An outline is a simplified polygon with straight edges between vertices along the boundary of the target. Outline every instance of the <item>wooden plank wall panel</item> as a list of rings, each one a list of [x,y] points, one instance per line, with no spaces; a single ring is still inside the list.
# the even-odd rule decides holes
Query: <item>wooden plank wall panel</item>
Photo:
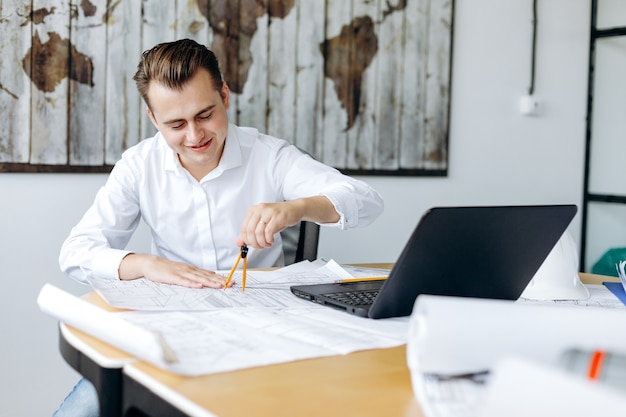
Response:
[[[225,79],[231,88],[230,118],[233,122],[285,138],[323,162],[350,173],[381,175],[447,175],[450,62],[453,0],[351,0],[331,2],[323,0],[177,0],[30,0],[0,0],[0,57],[4,66],[0,78],[0,112],[9,122],[0,126],[0,171],[107,171],[126,148],[155,133],[132,79],[141,52],[161,42],[189,37],[209,46],[220,59]]]
[[[229,119],[239,124],[239,119],[243,109],[247,104],[241,99],[241,94],[245,85],[247,72],[243,69],[252,64],[252,52],[246,47],[255,22],[254,18],[256,6],[246,7],[249,3],[244,0],[218,0],[209,2],[209,9],[221,9],[217,19],[209,23],[219,35],[214,37],[213,49],[219,59],[222,71],[225,75],[231,92],[230,99]],[[263,7],[259,3],[258,7]]]
[[[322,136],[323,116],[323,96],[324,92],[323,57],[319,47],[324,41],[324,28],[325,2],[300,1],[297,8],[297,30],[295,39],[291,39],[296,43],[296,76],[295,81],[296,85],[295,98],[296,117],[293,143],[301,149],[312,155],[319,157],[317,143]]]
[[[237,95],[233,95],[233,98],[238,98],[237,116],[230,119],[240,125],[253,127],[264,133],[268,130],[267,122],[268,102],[268,80],[269,74],[267,70],[269,57],[269,25],[270,21],[267,4],[258,3],[252,12],[249,8],[241,8],[240,17],[245,27],[249,27],[245,34],[250,35],[254,29],[254,34],[251,38],[249,47],[240,43],[240,61],[244,64],[247,71],[243,69],[239,71],[237,84],[243,87],[241,92]]]
[[[142,39],[142,51],[149,49],[160,43],[171,41],[176,39],[176,33],[177,3],[183,3],[188,0],[165,1],[157,0],[143,0]],[[144,110],[141,115],[142,116],[141,131],[141,138],[151,137],[156,133],[156,129]]]
[[[367,66],[361,72],[360,89],[358,101],[358,112],[353,125],[348,131],[348,147],[346,167],[352,169],[374,169],[376,139],[378,138],[377,121],[379,117],[378,96],[379,91],[378,86],[379,59],[374,56]],[[367,62],[370,55],[377,52],[379,48],[379,26],[375,23],[381,21],[381,17],[384,0],[354,0],[354,18],[359,18],[361,22],[360,26],[361,30],[365,29],[361,35],[361,39],[371,39],[373,45],[368,48],[360,48],[355,42],[351,47],[351,53],[357,57],[357,62]]]
[[[202,14],[196,1],[182,0],[178,0],[176,13],[177,15],[175,28],[176,32],[175,38],[178,39],[187,38],[194,39],[198,42],[205,45],[209,45],[210,41],[209,37],[210,29],[207,19]]]
[[[32,115],[31,150],[30,163],[49,165],[68,164],[68,126],[69,83],[68,77],[70,46],[70,20],[71,12],[69,0],[33,0],[33,37],[30,52],[30,67],[32,84],[31,111]]]
[[[32,24],[29,17],[30,5],[20,0],[0,0],[0,42],[1,60],[0,81],[0,114],[4,120],[0,125],[0,162],[8,162],[25,163],[29,162],[31,132],[30,127],[30,80],[22,68],[22,60],[30,48]]]
[[[295,130],[295,122],[296,118],[295,107],[296,65],[296,43],[293,36],[296,32],[297,12],[294,7],[284,7],[277,10],[270,10],[268,72],[268,97],[270,105],[268,112],[268,134],[293,141]],[[291,3],[287,1],[283,3]]]
[[[407,87],[402,82],[403,64],[402,60],[404,52],[403,48],[404,20],[405,14],[396,12],[406,2],[402,0],[389,0],[384,3],[382,12],[379,16],[381,20],[380,29],[378,36],[379,47],[376,56],[378,63],[378,77],[377,88],[378,110],[375,161],[375,169],[394,170],[400,168],[399,159],[399,150],[401,103],[403,92]]]
[[[237,124],[239,111],[238,95],[241,93],[243,86],[241,86],[242,79],[239,68],[249,64],[249,58],[245,46],[249,39],[250,26],[256,22],[252,19],[248,20],[247,16],[254,15],[254,7],[245,7],[246,2],[238,0],[202,0],[202,11],[209,21],[209,25],[212,29],[213,35],[213,40],[210,47],[216,55],[221,64],[221,70],[231,92],[228,113],[229,119]]]
[[[137,91],[132,77],[136,71],[138,61],[142,51],[141,36],[142,2],[135,0],[122,0],[108,4],[107,13],[106,78],[105,133],[105,164],[112,165],[120,158],[122,150],[139,142],[141,138],[140,131],[140,124],[145,112],[145,105]]]
[[[447,166],[447,149],[448,121],[450,90],[449,80],[450,76],[450,53],[452,21],[451,7],[448,1],[440,1],[430,0],[429,30],[427,82],[425,89],[427,96],[425,107],[425,117],[427,121],[425,128],[424,143],[425,168],[436,169]]]
[[[408,169],[415,169],[424,168],[424,149],[423,144],[425,92],[427,69],[427,60],[423,58],[428,48],[428,37],[430,0],[418,0],[407,3],[406,20],[404,35],[404,54],[402,80],[402,84],[406,86],[416,86],[412,94],[403,94],[401,106],[402,116],[400,130],[400,145],[399,152],[401,166]]]
[[[79,0],[72,0],[70,7],[72,11],[70,23],[71,27],[70,36],[71,42],[69,60],[69,164],[74,165],[104,165],[104,152],[106,74],[106,0],[91,0],[87,2]]]
[[[349,27],[352,15],[352,1],[343,1],[339,2],[326,2],[326,29],[323,53],[326,57],[324,67],[325,80],[324,87],[324,103],[323,136],[319,138],[320,150],[316,157],[327,164],[337,167],[345,167],[346,144],[347,138],[346,130],[348,122],[347,114],[342,106],[341,97],[347,97],[349,80],[347,76],[347,68],[341,63],[344,59],[349,60],[349,48],[342,40],[341,35],[350,32]]]

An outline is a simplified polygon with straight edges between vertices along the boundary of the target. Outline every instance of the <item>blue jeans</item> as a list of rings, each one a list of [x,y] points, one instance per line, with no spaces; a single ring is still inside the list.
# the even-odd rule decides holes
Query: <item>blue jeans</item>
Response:
[[[99,410],[99,402],[97,392],[91,382],[84,378],[81,378],[65,399],[59,408],[53,415],[53,417],[98,417],[100,413]]]

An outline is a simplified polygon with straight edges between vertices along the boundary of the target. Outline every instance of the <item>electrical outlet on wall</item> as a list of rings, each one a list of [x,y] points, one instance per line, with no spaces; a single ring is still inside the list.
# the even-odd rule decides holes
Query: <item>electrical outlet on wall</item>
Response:
[[[532,95],[523,95],[520,100],[520,111],[522,115],[531,116],[537,116],[540,114],[541,106],[541,102],[536,96]]]

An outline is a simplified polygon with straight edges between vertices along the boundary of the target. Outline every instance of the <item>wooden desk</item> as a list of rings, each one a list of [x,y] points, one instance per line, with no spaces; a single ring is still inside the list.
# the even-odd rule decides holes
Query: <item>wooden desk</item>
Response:
[[[102,405],[102,416],[131,416],[147,414],[151,416],[217,416],[221,417],[254,415],[261,416],[344,416],[348,415],[369,416],[424,416],[413,394],[409,371],[406,363],[405,346],[357,352],[351,354],[313,359],[196,377],[184,377],[167,372],[144,362],[129,362],[129,355],[68,325],[66,330],[83,345],[74,347],[61,332],[60,339],[61,350],[66,361],[87,378],[96,383],[118,384],[119,390],[104,400],[112,403]],[[594,284],[619,279],[591,274],[580,274],[583,283]],[[111,359],[112,367],[103,367],[93,360],[94,353]],[[86,299],[102,307],[113,310],[94,293],[86,295]],[[112,374],[105,377],[97,376],[108,372]]]
[[[405,346],[395,348],[363,351],[347,355],[320,358],[191,378],[178,376],[161,370],[146,363],[136,363],[129,366],[125,372],[130,378],[151,391],[171,403],[177,404],[190,415],[194,415],[194,409],[203,408],[221,417],[240,416],[423,416],[413,394],[409,373],[406,363]],[[124,409],[138,408],[152,416],[168,415],[160,412],[160,405],[154,401],[154,393],[146,398],[138,397],[136,391],[135,395],[124,395]]]

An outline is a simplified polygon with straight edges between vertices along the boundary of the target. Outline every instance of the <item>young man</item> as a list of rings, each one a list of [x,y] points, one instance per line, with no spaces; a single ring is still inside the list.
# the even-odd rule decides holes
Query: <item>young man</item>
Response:
[[[254,129],[235,126],[228,122],[229,90],[221,75],[215,55],[205,47],[191,40],[186,39],[158,45],[143,53],[134,79],[147,107],[147,112],[158,133],[127,150],[116,164],[94,202],[63,244],[60,255],[60,267],[67,275],[84,283],[86,278],[131,280],[141,277],[157,282],[193,287],[222,288],[226,279],[214,271],[231,269],[244,242],[249,248],[248,267],[283,266],[283,253],[279,232],[303,220],[344,229],[366,226],[376,219],[383,210],[383,202],[378,193],[367,185],[313,159],[284,140],[262,134]],[[70,408],[73,416],[82,415],[77,409],[87,404],[94,413],[95,392],[82,380],[57,413],[64,416],[64,409]],[[152,239],[152,254],[140,254],[124,249],[141,219],[149,226]]]

